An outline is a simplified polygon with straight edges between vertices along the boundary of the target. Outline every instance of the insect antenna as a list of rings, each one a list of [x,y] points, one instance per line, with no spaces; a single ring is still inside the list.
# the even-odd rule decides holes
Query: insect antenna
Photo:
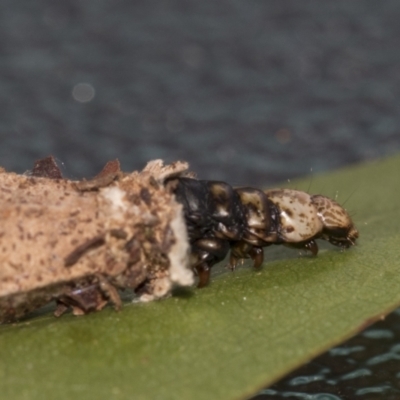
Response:
[[[359,188],[355,188],[346,199],[341,205],[343,206],[347,203],[348,199],[349,201],[350,199],[358,189]]]
[[[310,169],[311,177],[309,185],[307,189],[306,193],[310,194],[310,190],[313,182],[313,176],[314,178],[313,172],[313,168],[311,167]]]
[[[349,216],[353,219],[355,219],[353,217],[357,216],[357,213],[356,212],[352,212],[348,214],[350,215]]]

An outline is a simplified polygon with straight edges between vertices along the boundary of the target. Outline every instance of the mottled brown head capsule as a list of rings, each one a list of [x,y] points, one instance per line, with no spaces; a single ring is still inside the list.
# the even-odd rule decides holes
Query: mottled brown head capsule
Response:
[[[334,200],[321,195],[311,196],[313,203],[317,210],[318,215],[323,225],[323,229],[321,238],[327,240],[334,245],[347,248],[355,244],[356,239],[359,237],[359,233],[347,211]]]

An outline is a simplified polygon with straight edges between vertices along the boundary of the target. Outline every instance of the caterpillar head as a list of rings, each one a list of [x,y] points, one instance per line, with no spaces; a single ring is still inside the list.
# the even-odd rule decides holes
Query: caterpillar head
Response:
[[[321,238],[327,240],[332,244],[340,247],[347,248],[355,244],[355,242],[359,235],[358,231],[355,227],[351,218],[345,209],[335,201],[327,197],[320,195],[311,196],[312,202],[316,207],[318,216],[322,222],[323,226],[322,234]]]

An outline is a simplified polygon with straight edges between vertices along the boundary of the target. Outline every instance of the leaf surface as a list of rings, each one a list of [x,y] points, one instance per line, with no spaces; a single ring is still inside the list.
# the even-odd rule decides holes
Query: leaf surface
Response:
[[[321,245],[318,257],[299,256],[297,251],[275,246],[265,249],[265,263],[261,271],[255,271],[246,263],[234,273],[217,267],[211,286],[202,290],[188,289],[167,300],[145,304],[127,303],[119,314],[111,308],[83,317],[67,315],[57,319],[50,313],[45,313],[17,324],[0,326],[0,398],[18,400],[53,399],[137,399],[231,399],[246,398],[313,357],[362,329],[400,304],[400,263],[399,259],[400,229],[400,175],[400,156],[313,177],[310,192],[334,197],[339,194],[338,201],[342,203],[349,197],[345,206],[351,213],[360,232],[359,245],[343,252],[327,244]],[[311,177],[289,185],[307,191]]]

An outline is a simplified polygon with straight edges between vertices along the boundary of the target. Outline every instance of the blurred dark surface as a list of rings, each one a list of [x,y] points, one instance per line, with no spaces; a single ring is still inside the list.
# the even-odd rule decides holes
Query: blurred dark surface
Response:
[[[400,149],[400,99],[399,2],[347,1],[324,2],[316,1],[226,1],[160,0],[156,1],[96,0],[54,2],[46,0],[31,2],[19,0],[1,0],[0,5],[0,104],[1,164],[9,169],[21,172],[31,167],[33,160],[52,154],[65,163],[66,173],[73,177],[95,175],[106,161],[118,157],[126,170],[141,168],[149,159],[162,158],[167,160],[186,159],[205,178],[223,179],[236,184],[264,185],[300,175],[326,170],[392,153]]]
[[[349,340],[340,346],[334,348],[293,372],[276,384],[266,389],[251,400],[294,399],[307,400],[400,400],[400,308],[381,321],[378,322],[360,334]]]
[[[53,154],[63,165],[63,174],[73,178],[94,176],[109,159],[119,158],[125,171],[142,168],[149,159],[187,160],[200,177],[207,179],[222,179],[234,184],[264,186],[312,172],[318,172],[391,154],[400,150],[400,67],[400,1],[377,2],[364,0],[325,2],[314,0],[296,1],[180,0],[132,1],[122,0],[48,1],[1,0],[0,5],[0,165],[20,173],[32,168],[34,160]],[[327,373],[324,380],[337,379],[334,385],[327,384],[333,397],[315,397],[316,390],[326,393],[326,386],[317,390],[313,383],[301,386],[303,393],[311,392],[314,397],[282,396],[287,389],[285,380],[274,386],[275,394],[263,395],[277,398],[338,399],[355,380],[330,378]],[[361,387],[390,383],[384,395],[397,400],[399,376],[394,373],[388,378],[374,372],[362,381]],[[383,398],[359,392],[351,393],[361,399]],[[340,373],[333,364],[329,368],[337,376],[348,373],[347,368]],[[365,347],[376,352],[376,339]],[[399,330],[393,329],[394,340],[400,341]],[[317,369],[306,374],[320,374]]]

